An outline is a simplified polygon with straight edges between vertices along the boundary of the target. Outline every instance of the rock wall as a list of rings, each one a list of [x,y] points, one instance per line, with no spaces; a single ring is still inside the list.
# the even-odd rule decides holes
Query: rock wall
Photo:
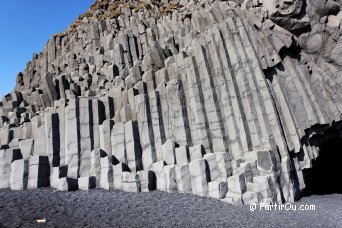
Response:
[[[339,14],[326,16],[312,14],[314,2],[294,1],[293,6],[282,5],[280,13],[265,0],[238,2],[202,1],[198,2],[182,0],[173,2],[136,2],[124,2],[98,1],[64,33],[55,35],[49,40],[41,53],[35,54],[23,72],[18,74],[16,89],[3,98],[0,109],[0,188],[29,189],[50,186],[62,191],[93,188],[116,189],[134,192],[162,191],[194,194],[211,197],[235,204],[294,202],[305,187],[302,171],[311,167],[311,162],[318,157],[320,143],[330,128],[341,130],[342,95],[339,59],[341,41]],[[321,28],[308,32],[300,22],[292,24],[302,29],[284,28],[275,15],[292,21],[292,15],[299,15],[317,20],[304,26]],[[319,35],[333,41],[314,48]],[[115,3],[116,14],[107,15]]]

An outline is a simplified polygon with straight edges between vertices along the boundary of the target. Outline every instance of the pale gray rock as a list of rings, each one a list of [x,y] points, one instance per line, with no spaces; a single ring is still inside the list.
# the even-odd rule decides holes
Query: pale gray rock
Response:
[[[212,181],[208,183],[208,196],[212,198],[221,199],[225,198],[226,194],[228,190],[227,180],[226,182],[225,179],[221,178],[223,179],[217,179],[219,180]]]
[[[147,169],[151,168],[152,164],[157,160],[154,141],[153,134],[154,136],[151,120],[148,97],[149,96],[141,94],[136,96],[135,97],[135,105],[137,113],[137,123],[139,130],[140,143],[142,151],[142,159],[143,169]]]
[[[134,173],[128,172],[127,173],[126,171],[122,173],[122,190],[129,192],[140,192],[140,186],[139,175]]]
[[[190,162],[190,154],[189,149],[187,145],[183,145],[185,146],[182,146],[175,148],[176,163],[179,165],[185,164]]]
[[[177,192],[177,187],[176,176],[175,165],[166,165],[165,167],[164,165],[164,170],[166,182],[166,191],[170,193],[174,193]]]
[[[152,168],[156,176],[157,189],[161,191],[166,191],[166,175],[164,171],[165,163],[164,161],[158,161],[160,162],[153,163]]]
[[[52,80],[52,75],[49,73],[48,73],[44,76],[43,77],[43,89],[45,93],[46,94],[47,94],[50,100],[50,102],[52,102],[58,99],[58,95],[54,86],[53,79]]]
[[[125,146],[125,128],[124,123],[115,123],[112,130],[111,135],[112,154],[118,161],[122,163],[126,163],[127,162]]]
[[[68,177],[72,178],[76,178],[78,177],[79,169],[78,165],[79,163],[79,150],[80,146],[79,143],[80,143],[79,139],[78,122],[79,114],[78,101],[76,100],[70,100],[67,107],[65,109],[65,123],[67,127],[65,130],[65,141],[66,145],[65,152],[65,164],[68,165]]]
[[[195,145],[197,146],[193,146],[189,148],[190,156],[191,161],[198,159],[201,159],[205,154],[205,150],[203,146],[201,145]]]
[[[123,172],[127,172],[130,171],[128,167],[125,163],[119,163],[115,165],[114,164],[112,168],[113,172],[113,189],[119,190],[123,190],[122,183],[123,179]]]
[[[228,177],[227,180],[229,192],[236,194],[242,195],[246,190],[246,184],[245,177],[243,173],[239,173],[241,174],[238,174]]]
[[[34,140],[32,139],[26,139],[24,140],[20,140],[19,143],[19,148],[23,156],[23,159],[27,159],[32,155],[33,151]]]
[[[140,180],[141,192],[148,192],[156,190],[156,176],[154,172],[152,171],[138,171],[139,179]]]
[[[111,131],[113,126],[113,121],[108,119],[101,124],[99,129],[100,135],[100,149],[101,149],[107,153],[108,155],[112,155],[111,135]]]
[[[134,172],[138,171],[142,169],[142,152],[139,137],[139,130],[136,122],[130,121],[129,121],[125,123],[125,134],[126,152],[127,164],[132,171]]]
[[[99,187],[107,190],[111,189],[113,185],[113,173],[111,161],[109,157],[110,156],[100,157],[100,168],[101,166],[100,175],[100,182]]]
[[[257,166],[259,171],[262,172],[273,171],[271,170],[275,169],[275,160],[273,153],[270,151],[258,151],[257,154]]]
[[[0,171],[1,169],[0,176],[0,188],[9,188],[10,186],[11,165],[13,155],[10,150],[6,150],[2,149],[1,151],[0,149]]]
[[[36,134],[34,140],[34,144],[33,155],[42,155],[42,156],[46,155],[46,138],[45,127],[43,126],[41,126],[37,129]]]
[[[91,159],[90,166],[90,175],[95,177],[96,179],[96,186],[98,187],[100,186],[101,174],[101,156],[104,156],[105,154],[104,152],[99,149],[98,149],[91,151],[91,156],[90,161]]]
[[[10,186],[10,180],[15,178],[17,178],[13,176],[11,171],[11,163],[17,160],[21,160],[23,158],[20,150],[18,149],[6,149],[4,150],[0,150],[1,152],[0,157],[1,155],[2,168],[1,175],[1,179],[3,182],[1,186],[3,186],[0,188],[9,188]]]
[[[60,142],[59,137],[60,139],[59,130],[59,117],[57,113],[53,113],[45,115],[45,121],[44,119],[45,125],[45,132],[46,136],[47,136],[45,140],[46,146],[46,154],[48,155],[50,164],[54,167],[56,167],[60,165]]]
[[[242,200],[244,204],[258,204],[260,203],[262,198],[261,197],[260,193],[250,192],[249,191],[245,192],[242,196]]]
[[[191,193],[192,191],[191,181],[191,177],[189,169],[189,164],[184,164],[178,165],[178,163],[175,167],[176,176],[176,180],[177,184],[178,193]]]
[[[197,160],[192,160],[189,164],[189,169],[191,177],[192,193],[196,195],[203,196],[207,196],[208,194],[208,183],[210,180],[209,171],[206,162],[206,160],[202,159],[195,159]]]
[[[20,160],[16,160],[11,163],[11,167],[10,184],[10,188],[13,190],[23,190],[26,186],[27,188],[27,168],[28,170],[27,164],[24,159],[18,159]],[[24,183],[26,180],[26,184]],[[26,173],[26,177],[25,175]]]
[[[339,38],[339,39],[336,46],[334,48],[331,52],[331,56],[332,60],[340,66],[342,66],[341,54],[342,52],[342,38]]]
[[[162,145],[162,149],[163,159],[166,163],[166,164],[170,165],[175,164],[175,144],[172,140],[168,140]]]
[[[62,178],[66,177],[67,173],[67,167],[63,166],[65,167],[52,167],[50,171],[50,185],[51,187],[56,189],[60,191],[66,191],[68,190],[66,182],[64,184],[64,179]]]
[[[79,117],[80,145],[80,156],[81,162],[82,164],[83,156],[83,152],[87,152],[87,153],[92,150],[91,134],[92,124],[90,119],[92,110],[90,105],[91,101],[89,99],[85,98],[80,98],[79,103]],[[86,158],[90,155],[86,154],[85,156]]]
[[[81,177],[86,177],[90,175],[91,174],[92,162],[92,152],[90,151],[85,151],[81,154],[80,158],[80,162],[79,175]]]
[[[209,173],[210,173],[210,180],[213,181],[217,179],[220,175],[218,165],[217,158],[215,154],[214,153],[204,154],[203,159],[205,159],[207,161]]]
[[[221,201],[229,203],[235,205],[242,205],[243,203],[242,198],[240,194],[232,193],[228,191],[225,198],[221,199]]]
[[[224,152],[215,152],[214,154],[216,158],[218,168],[219,172],[219,176],[222,177],[226,178],[232,175],[232,165],[229,156],[229,154]]]
[[[84,176],[86,177],[82,177],[78,178],[78,188],[81,190],[87,190],[92,189],[96,187],[96,181],[94,177]]]

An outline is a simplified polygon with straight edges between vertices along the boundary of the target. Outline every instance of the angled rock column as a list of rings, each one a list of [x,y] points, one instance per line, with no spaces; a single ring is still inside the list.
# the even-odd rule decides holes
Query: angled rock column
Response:
[[[159,92],[154,91],[150,93],[149,92],[148,98],[149,96],[149,101],[151,117],[153,131],[155,148],[156,156],[156,161],[159,161],[163,159],[162,156],[162,145],[165,141],[166,140],[165,131],[165,127],[163,119]]]
[[[49,99],[51,103],[56,100],[58,99],[58,95],[54,86],[53,79],[52,80],[52,75],[49,73],[48,73],[42,78],[43,80],[43,88],[44,94],[47,94]]]
[[[139,128],[140,141],[142,150],[142,157],[143,169],[148,170],[152,165],[157,160],[156,155],[154,140],[154,134],[152,126],[151,115],[151,113],[149,105],[149,100],[147,95],[139,95],[135,96],[135,102],[137,114],[137,120]]]
[[[189,110],[191,110],[192,117],[189,119],[190,123],[191,132],[191,136],[193,144],[202,144],[206,149],[210,150],[209,145],[209,138],[212,145],[211,136],[207,116],[205,112],[205,107],[203,97],[203,92],[199,82],[200,82],[197,68],[194,62],[194,58],[192,56],[185,58],[185,63],[186,79],[188,88],[189,96]]]
[[[191,142],[191,136],[189,131],[188,122],[188,118],[186,108],[185,99],[182,86],[181,81],[177,80],[170,80],[166,88],[167,90],[167,99],[169,106],[169,111],[170,123],[172,130],[173,134],[173,138],[175,142],[181,145],[187,144]]]
[[[140,143],[139,132],[138,125],[137,127],[137,122],[133,121],[129,121],[125,123],[125,136],[126,152],[127,164],[133,173],[137,171],[142,170],[142,151]]]

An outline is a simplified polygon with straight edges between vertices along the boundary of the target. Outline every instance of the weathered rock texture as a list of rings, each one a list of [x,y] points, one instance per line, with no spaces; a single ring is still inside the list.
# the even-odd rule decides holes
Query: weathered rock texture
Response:
[[[170,192],[189,193],[216,198],[235,204],[289,202],[296,200],[304,188],[303,170],[311,167],[311,163],[319,154],[319,144],[333,132],[341,132],[342,91],[341,86],[342,48],[340,3],[332,1],[287,1],[251,0],[233,2],[176,0],[171,2],[113,1],[96,1],[89,11],[73,23],[68,30],[51,38],[41,53],[35,54],[23,72],[18,74],[16,89],[2,99],[0,111],[0,188],[24,189],[51,186],[61,191],[93,188],[118,189],[132,192],[160,190]]]

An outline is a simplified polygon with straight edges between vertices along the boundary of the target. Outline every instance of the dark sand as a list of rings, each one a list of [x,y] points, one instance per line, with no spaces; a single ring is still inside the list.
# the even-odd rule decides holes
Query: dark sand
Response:
[[[58,192],[51,189],[45,189],[21,191],[13,191],[6,189],[0,191],[0,227],[104,227],[233,227],[342,227],[342,195],[336,195],[312,196],[303,198],[293,205],[302,205],[313,204],[317,206],[315,211],[284,211],[274,210],[270,211],[262,210],[250,211],[249,206],[234,206],[217,200],[182,194],[170,194],[157,191],[149,193],[131,193],[116,191],[95,190],[70,192]],[[43,225],[38,225],[36,219],[46,218],[47,222]]]

